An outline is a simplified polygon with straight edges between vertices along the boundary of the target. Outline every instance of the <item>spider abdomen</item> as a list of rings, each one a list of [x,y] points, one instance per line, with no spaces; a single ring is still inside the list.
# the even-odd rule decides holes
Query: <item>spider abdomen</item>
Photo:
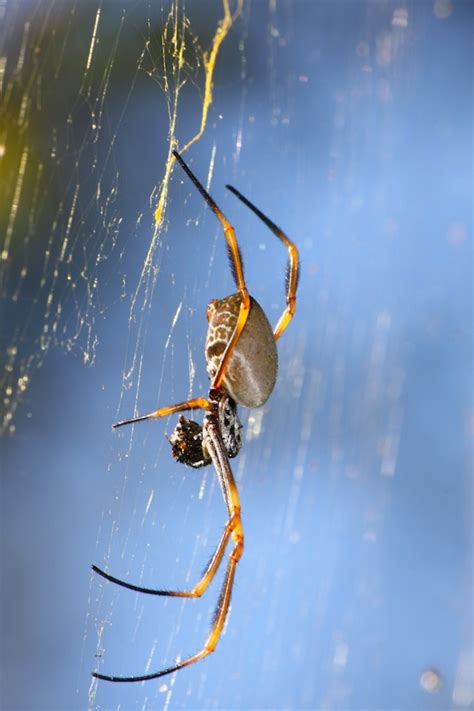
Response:
[[[267,401],[274,387],[277,373],[278,359],[276,344],[272,328],[263,310],[256,300],[250,297],[251,303],[249,316],[227,366],[223,380],[224,389],[237,403],[250,408],[259,407]],[[207,313],[209,322],[205,352],[208,372],[212,381],[217,371],[223,355],[235,329],[238,318],[241,300],[240,293],[235,293],[221,300],[214,300],[209,304]]]

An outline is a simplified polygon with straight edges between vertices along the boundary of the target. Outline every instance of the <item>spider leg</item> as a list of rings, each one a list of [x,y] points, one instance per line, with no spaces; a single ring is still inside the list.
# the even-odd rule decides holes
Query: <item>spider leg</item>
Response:
[[[236,568],[243,552],[243,532],[240,514],[240,502],[237,488],[220,432],[218,412],[219,401],[228,396],[222,391],[211,391],[210,395],[211,403],[203,424],[204,442],[218,474],[224,498],[229,514],[229,520],[225,528],[229,531],[226,540],[231,536],[234,542],[234,546],[230,555],[225,576],[218,603],[216,608],[210,633],[204,645],[200,651],[168,668],[151,674],[127,677],[111,676],[93,672],[93,676],[98,679],[114,682],[138,682],[155,679],[174,672],[202,659],[214,651],[220,638],[229,609]],[[222,539],[207,571],[212,567],[213,562],[217,557],[222,543]],[[225,548],[224,544],[219,559],[214,566],[217,569]]]
[[[116,428],[126,425],[150,419],[163,417],[177,412],[194,409],[208,409],[211,405],[209,400],[205,398],[195,398],[190,400],[169,406],[163,407],[149,414],[117,422],[111,427]]]
[[[186,598],[196,598],[201,597],[213,579],[220,565],[228,542],[235,524],[235,518],[231,517],[227,522],[218,544],[214,553],[206,567],[200,579],[191,591],[176,591],[162,590],[138,586],[127,582],[115,577],[101,569],[96,565],[92,565],[92,570],[99,575],[111,582],[128,589],[138,592],[153,595]]]
[[[152,595],[192,598],[200,597],[205,591],[211,582],[222,560],[228,541],[237,522],[235,516],[230,515],[215,551],[198,582],[190,591],[174,591],[148,588],[129,583],[108,573],[97,566],[92,564],[92,571],[113,583],[134,591]],[[118,422],[113,425],[114,428],[152,418],[165,416],[180,411],[196,408],[209,409],[213,406],[209,399],[197,398],[185,402],[165,407],[147,415]]]
[[[227,243],[233,276],[241,297],[241,301],[238,319],[234,332],[227,346],[212,384],[212,388],[219,388],[222,383],[228,363],[247,321],[250,309],[250,297],[245,282],[242,260],[234,228],[212,198],[187,165],[177,151],[173,151],[174,156],[220,222],[223,228]]]
[[[194,655],[158,672],[139,676],[134,676],[126,677],[105,675],[94,671],[91,675],[97,679],[114,682],[140,682],[155,679],[179,670],[193,663],[198,661],[213,652],[216,647],[223,629],[229,608],[235,573],[236,566],[240,556],[237,551],[237,545],[236,545],[229,559],[226,573],[210,633],[202,649]]]
[[[244,196],[233,186],[227,185],[226,187],[242,202],[259,217],[270,230],[284,243],[288,250],[289,260],[286,275],[286,297],[287,305],[274,330],[275,341],[279,338],[287,327],[293,317],[296,306],[296,294],[299,278],[299,255],[297,247],[294,244],[278,226],[274,223],[249,200]]]

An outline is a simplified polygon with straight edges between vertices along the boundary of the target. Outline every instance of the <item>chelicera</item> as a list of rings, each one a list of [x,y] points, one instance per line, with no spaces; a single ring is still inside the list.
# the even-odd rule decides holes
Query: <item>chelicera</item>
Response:
[[[178,461],[195,468],[213,463],[219,479],[228,513],[228,519],[216,549],[201,578],[191,591],[157,590],[134,585],[119,579],[93,565],[93,570],[106,579],[128,589],[152,595],[191,598],[200,597],[212,581],[223,559],[228,542],[232,539],[233,547],[228,559],[226,572],[210,633],[202,648],[195,654],[160,671],[144,675],[127,677],[92,673],[95,678],[115,682],[136,682],[155,679],[183,668],[203,658],[214,651],[221,635],[229,608],[236,568],[243,552],[244,540],[239,495],[228,459],[237,455],[241,447],[240,424],[237,412],[237,404],[252,408],[259,407],[267,401],[275,385],[278,362],[276,342],[290,323],[295,311],[299,269],[299,257],[297,248],[285,233],[234,187],[227,185],[228,189],[263,221],[266,225],[286,246],[289,257],[286,278],[286,306],[275,328],[271,326],[261,306],[249,295],[244,277],[242,261],[234,229],[220,209],[177,152],[173,151],[174,156],[220,222],[226,238],[232,271],[238,292],[219,300],[212,300],[207,309],[208,327],[205,351],[208,372],[211,384],[207,398],[196,398],[156,410],[148,414],[118,422],[112,426],[117,427],[189,410],[203,409],[205,413],[202,426],[182,415],[170,439],[173,455]]]

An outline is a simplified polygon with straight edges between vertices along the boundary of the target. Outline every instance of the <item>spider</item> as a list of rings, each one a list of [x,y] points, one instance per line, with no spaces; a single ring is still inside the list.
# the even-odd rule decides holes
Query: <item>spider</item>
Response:
[[[228,519],[216,549],[201,578],[191,591],[155,590],[134,585],[119,579],[93,565],[93,571],[114,583],[135,591],[152,595],[191,598],[199,597],[205,592],[220,566],[229,540],[233,542],[221,591],[210,633],[202,649],[195,654],[160,671],[144,675],[123,677],[92,672],[95,678],[113,682],[138,682],[155,679],[183,668],[205,657],[216,649],[228,613],[237,565],[243,553],[244,539],[238,491],[228,459],[236,456],[241,448],[240,423],[237,412],[237,404],[253,408],[263,405],[269,397],[275,385],[278,360],[276,342],[287,327],[295,312],[299,270],[299,257],[297,248],[278,227],[234,187],[227,185],[228,189],[263,221],[266,226],[287,246],[289,258],[286,276],[286,306],[274,330],[258,302],[249,295],[244,277],[242,261],[234,229],[220,209],[192,172],[176,150],[173,155],[221,223],[226,238],[232,272],[237,288],[237,292],[220,300],[211,301],[207,310],[208,328],[205,350],[207,369],[211,383],[207,399],[200,397],[159,409],[146,415],[118,422],[114,428],[187,410],[203,409],[205,413],[202,426],[182,415],[170,439],[173,455],[177,460],[195,468],[213,463],[219,479],[228,513]]]

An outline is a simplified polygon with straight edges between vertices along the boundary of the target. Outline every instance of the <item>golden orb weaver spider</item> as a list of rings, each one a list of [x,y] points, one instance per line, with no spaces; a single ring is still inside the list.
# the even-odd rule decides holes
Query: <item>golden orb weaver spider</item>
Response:
[[[187,410],[202,409],[206,411],[202,426],[182,415],[170,439],[173,455],[177,460],[195,468],[213,463],[218,475],[229,517],[216,549],[201,578],[191,591],[156,590],[130,584],[111,575],[93,565],[92,569],[107,580],[134,591],[159,596],[184,597],[200,597],[208,587],[221,564],[228,543],[231,538],[233,545],[209,636],[199,652],[169,667],[155,673],[128,677],[114,676],[93,672],[95,678],[113,682],[137,682],[154,679],[171,673],[198,661],[214,651],[221,635],[229,608],[236,568],[243,551],[244,540],[238,491],[228,459],[236,456],[241,448],[240,425],[236,406],[259,407],[267,401],[274,387],[277,371],[277,351],[275,342],[282,334],[294,315],[299,273],[299,257],[297,248],[277,226],[235,188],[229,185],[225,186],[263,221],[288,249],[289,259],[286,277],[286,307],[273,331],[261,306],[249,295],[244,278],[242,261],[234,229],[217,205],[188,167],[177,151],[173,151],[174,156],[222,225],[227,242],[232,271],[238,292],[223,299],[211,301],[207,309],[208,327],[205,351],[208,372],[211,382],[208,398],[195,398],[184,402],[161,408],[146,415],[118,422],[114,428]]]

